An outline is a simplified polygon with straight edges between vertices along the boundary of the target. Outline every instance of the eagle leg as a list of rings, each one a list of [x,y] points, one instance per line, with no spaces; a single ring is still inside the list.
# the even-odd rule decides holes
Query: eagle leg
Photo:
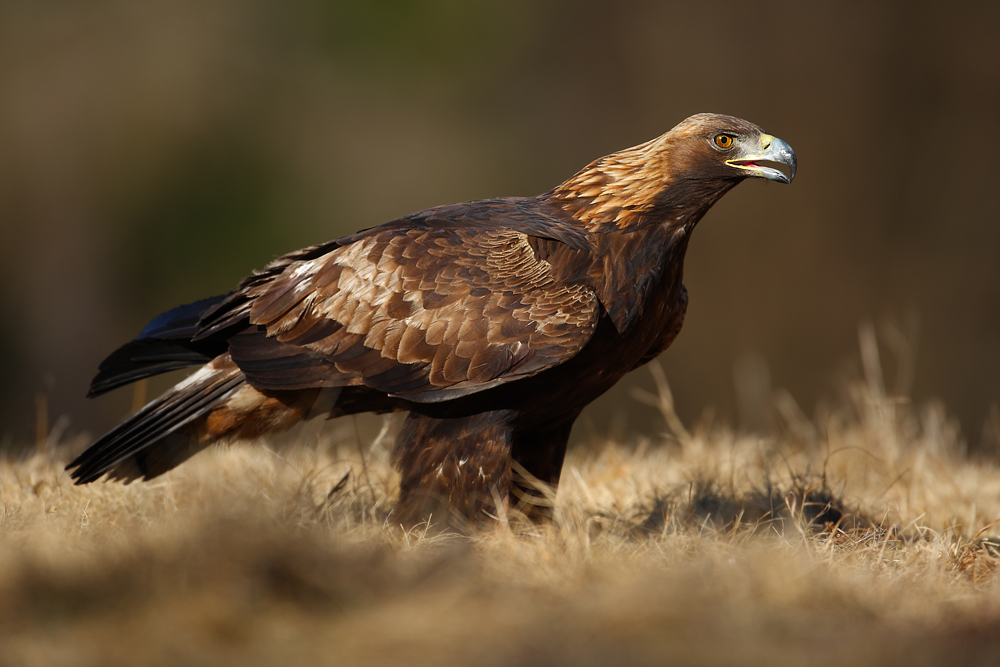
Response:
[[[511,451],[516,411],[498,410],[456,418],[435,418],[413,412],[409,414],[395,444],[393,456],[397,468],[401,473],[400,492],[395,519],[404,525],[412,526],[428,520],[438,526],[462,529],[487,522],[505,512],[511,481]]]
[[[512,481],[509,493],[509,506],[536,524],[552,520],[556,490],[558,485],[572,425],[576,414],[563,421],[530,428],[522,428],[515,431],[511,453],[512,462]]]

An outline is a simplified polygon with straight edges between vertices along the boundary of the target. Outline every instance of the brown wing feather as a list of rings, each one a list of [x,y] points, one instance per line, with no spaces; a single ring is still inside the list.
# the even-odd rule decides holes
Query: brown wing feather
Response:
[[[548,261],[539,259],[526,233],[509,227],[455,224],[452,218],[434,226],[424,219],[409,226],[392,224],[366,232],[320,256],[306,255],[281,260],[245,283],[207,329],[219,330],[243,320],[252,327],[229,339],[231,354],[252,385],[267,389],[300,389],[308,387],[362,385],[417,401],[440,401],[477,391],[551,367],[575,355],[592,336],[600,311],[594,291],[585,285],[560,283]]]

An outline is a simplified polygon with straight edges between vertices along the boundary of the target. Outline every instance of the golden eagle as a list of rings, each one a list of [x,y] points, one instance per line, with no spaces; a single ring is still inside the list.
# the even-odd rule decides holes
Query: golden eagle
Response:
[[[629,372],[665,351],[681,328],[688,299],[682,278],[684,256],[693,228],[718,199],[746,177],[789,183],[795,175],[796,157],[789,145],[748,122],[726,115],[698,114],[656,139],[596,160],[565,182],[540,196],[497,198],[437,207],[283,256],[244,280],[235,291],[176,308],[156,317],[136,338],[107,357],[91,385],[89,397],[161,372],[192,366],[200,369],[109,431],[68,466],[79,485],[104,476],[126,481],[158,477],[213,442],[278,432],[313,416],[333,417],[363,412],[408,411],[393,454],[402,479],[395,519],[410,525],[434,514],[481,521],[501,503],[539,519],[551,513],[539,485],[557,485],[571,427],[583,408]]]

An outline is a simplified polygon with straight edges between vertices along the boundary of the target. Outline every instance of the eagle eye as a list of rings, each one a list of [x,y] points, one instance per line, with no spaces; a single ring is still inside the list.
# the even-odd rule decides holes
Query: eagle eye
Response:
[[[716,146],[724,150],[730,149],[735,145],[735,140],[733,136],[726,134],[717,134],[714,138],[714,142]]]

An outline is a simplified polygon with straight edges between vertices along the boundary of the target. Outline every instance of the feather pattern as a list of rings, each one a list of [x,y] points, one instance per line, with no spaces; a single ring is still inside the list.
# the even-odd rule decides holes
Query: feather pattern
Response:
[[[202,322],[203,339],[238,325],[245,330],[230,339],[230,353],[253,386],[273,390],[362,385],[416,402],[437,402],[479,391],[544,370],[575,355],[592,336],[600,312],[597,296],[589,284],[559,282],[549,261],[539,259],[525,232],[511,228],[510,215],[523,200],[491,200],[445,207],[412,216],[406,224],[393,224],[357,235],[322,255],[280,260],[246,282]],[[586,259],[582,248],[589,247],[580,229],[537,215],[533,218],[522,212],[517,227],[532,231],[554,241]],[[493,228],[482,220],[506,222]]]

